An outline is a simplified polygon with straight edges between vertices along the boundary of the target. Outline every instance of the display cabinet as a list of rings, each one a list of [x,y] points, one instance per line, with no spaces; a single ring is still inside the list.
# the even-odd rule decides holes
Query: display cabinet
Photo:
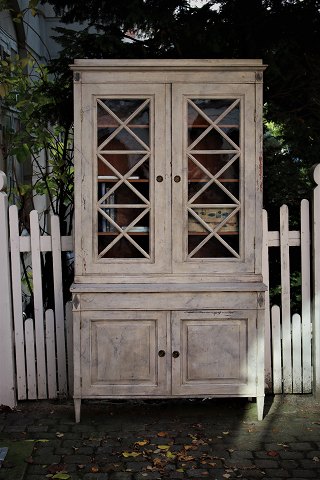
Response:
[[[263,416],[264,381],[264,287],[261,274],[262,226],[262,74],[264,67],[260,60],[76,60],[74,66],[75,118],[75,279],[73,286],[74,374],[74,394],[77,422],[80,418],[80,403],[82,398],[241,396],[257,397],[258,418]]]

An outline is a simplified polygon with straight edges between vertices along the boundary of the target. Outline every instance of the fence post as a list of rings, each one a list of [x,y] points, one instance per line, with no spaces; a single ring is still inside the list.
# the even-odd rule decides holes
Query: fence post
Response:
[[[313,243],[312,241],[313,249],[313,281],[314,279],[313,292],[314,296],[313,303],[313,336],[312,334],[313,342],[313,391],[316,398],[320,400],[320,164],[317,164],[314,170],[314,180],[317,185],[314,190],[313,201]]]
[[[1,267],[0,284],[0,323],[1,327],[0,344],[0,404],[6,405],[13,408],[16,404],[14,356],[13,333],[12,303],[10,263],[8,220],[8,198],[5,192],[6,186],[6,175],[0,170],[0,263]]]

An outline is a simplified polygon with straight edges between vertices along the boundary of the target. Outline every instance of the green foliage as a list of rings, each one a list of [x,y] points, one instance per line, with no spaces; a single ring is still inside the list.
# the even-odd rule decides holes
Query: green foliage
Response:
[[[71,119],[66,115],[62,115],[63,94],[64,90],[61,78],[49,74],[46,67],[35,62],[30,56],[22,58],[17,55],[9,59],[0,62],[0,92],[2,108],[8,109],[19,119],[20,127],[19,131],[6,132],[6,148],[5,155],[14,155],[20,163],[31,163],[33,179],[33,184],[17,184],[13,192],[16,196],[15,201],[20,207],[20,221],[21,229],[29,230],[29,219],[28,215],[33,198],[38,195],[44,195],[48,202],[48,209],[44,214],[51,213],[59,215],[61,235],[70,235],[72,230],[73,208],[73,129]],[[43,254],[42,262],[43,280],[43,295],[45,308],[53,308],[53,287],[48,283],[52,277],[52,259]],[[25,297],[26,311],[32,315],[33,305],[33,290],[32,277],[28,266],[25,261],[24,254],[21,254],[22,266],[22,281],[25,286]],[[65,301],[70,295],[69,291],[73,276],[70,260],[64,251],[62,261]],[[44,229],[47,223],[45,219],[43,223]]]
[[[31,57],[21,58],[17,55],[9,60],[1,61],[0,78],[2,103],[5,108],[15,111],[21,126],[20,131],[8,132],[6,155],[14,155],[19,162],[31,162],[36,179],[33,186],[33,190],[36,195],[46,195],[49,200],[49,207],[52,213],[59,215],[62,234],[68,234],[67,227],[70,233],[72,227],[73,197],[73,147],[72,124],[65,118],[59,123],[60,118],[56,116],[57,98],[53,92],[57,88],[54,77],[49,76],[47,68],[34,62]],[[18,185],[17,190],[21,198],[31,194],[31,186]],[[41,159],[44,154],[47,160],[45,165]],[[58,102],[62,101],[60,96]]]

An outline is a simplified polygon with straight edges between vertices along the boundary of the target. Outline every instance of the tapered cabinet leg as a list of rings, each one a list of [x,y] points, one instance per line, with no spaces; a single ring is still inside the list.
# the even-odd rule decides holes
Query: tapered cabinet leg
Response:
[[[258,396],[256,400],[257,406],[257,416],[259,421],[263,420],[264,404],[264,396]]]
[[[76,423],[78,423],[80,422],[81,406],[81,399],[75,398],[74,401],[75,415],[75,419]]]

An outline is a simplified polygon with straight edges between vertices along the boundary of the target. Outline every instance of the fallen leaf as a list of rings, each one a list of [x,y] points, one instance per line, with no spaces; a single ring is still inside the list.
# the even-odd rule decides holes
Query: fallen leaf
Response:
[[[125,458],[132,457],[136,457],[141,455],[141,453],[137,452],[128,452],[124,451],[126,452],[122,452],[122,454]]]
[[[278,451],[272,450],[271,450],[267,452],[267,455],[272,457],[276,457],[280,455],[279,454]]]
[[[153,461],[153,465],[158,468],[163,468],[165,467],[167,463],[165,459],[158,458],[154,458]]]
[[[176,470],[176,472],[183,473],[184,473],[184,469],[180,468]]]
[[[157,435],[159,437],[166,437],[168,434],[168,432],[166,432],[160,431],[162,432],[158,432]]]
[[[53,479],[66,480],[71,479],[71,476],[69,474],[63,473],[59,473],[55,474],[52,478]]]
[[[221,433],[223,433],[223,435],[229,435],[230,432],[229,431],[225,431]]]
[[[95,466],[92,466],[90,470],[91,470],[92,473],[96,473],[99,472],[99,467],[94,465]]]
[[[25,461],[25,462],[29,464],[33,464],[34,462],[34,460],[32,456],[30,456],[26,458]]]
[[[166,457],[170,459],[175,459],[176,457],[176,455],[169,451],[166,452]]]
[[[139,441],[135,442],[135,445],[138,446],[144,446],[148,444],[150,442],[147,440],[142,440],[144,441]]]
[[[183,449],[187,451],[190,450],[197,450],[197,448],[193,445],[184,445]]]
[[[230,478],[231,476],[231,475],[227,473],[222,475],[224,476],[222,477],[226,478]]]
[[[311,459],[315,462],[320,462],[320,461],[319,457],[316,456]]]
[[[56,432],[56,436],[57,438],[61,438],[64,437],[64,433],[58,432]]]
[[[170,445],[158,445],[158,447],[157,445],[158,449],[166,451],[170,449]]]

